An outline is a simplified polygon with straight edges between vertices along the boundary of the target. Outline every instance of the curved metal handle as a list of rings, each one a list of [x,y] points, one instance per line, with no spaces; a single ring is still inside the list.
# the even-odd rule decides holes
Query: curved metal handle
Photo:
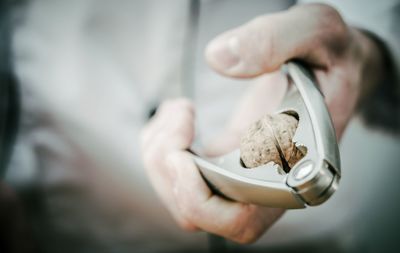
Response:
[[[288,186],[294,189],[305,202],[309,205],[317,205],[327,200],[336,189],[340,178],[340,159],[338,145],[335,132],[331,118],[322,94],[318,88],[312,76],[305,67],[298,63],[290,62],[283,67],[288,76],[296,87],[301,97],[302,103],[298,110],[300,118],[298,129],[293,139],[294,142],[302,144],[306,146],[308,150],[307,155],[297,164],[293,168],[289,174],[287,181]]]

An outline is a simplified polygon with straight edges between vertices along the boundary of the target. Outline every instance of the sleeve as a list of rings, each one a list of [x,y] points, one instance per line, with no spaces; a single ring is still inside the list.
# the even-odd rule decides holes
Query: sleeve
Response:
[[[400,80],[399,76],[400,70],[400,25],[400,1],[396,0],[377,1],[347,0],[328,0],[319,2],[328,4],[337,9],[348,24],[361,30],[374,41],[380,48],[385,60],[384,61],[386,71],[385,75],[386,77],[378,87],[360,107],[360,113],[367,125],[376,128],[382,128],[388,131],[396,133],[400,133]],[[315,1],[301,1],[302,3]]]
[[[19,110],[18,91],[17,83],[12,71],[12,66],[10,45],[11,21],[11,6],[10,1],[0,1],[0,38],[2,38],[0,41],[0,178],[3,176],[10,157],[17,130]]]

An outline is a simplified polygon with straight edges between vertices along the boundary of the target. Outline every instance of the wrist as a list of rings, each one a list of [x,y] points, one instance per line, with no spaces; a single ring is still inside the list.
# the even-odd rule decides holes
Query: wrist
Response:
[[[394,133],[400,133],[400,121],[398,116],[400,111],[400,94],[399,77],[396,70],[396,65],[389,47],[377,36],[367,31],[358,31],[362,39],[365,63],[362,73],[362,81],[360,82],[362,90],[362,95],[359,100],[358,109],[365,123],[370,127],[379,128]]]
[[[360,90],[358,102],[358,107],[368,101],[369,97],[374,93],[381,83],[383,83],[386,75],[386,71],[384,67],[385,58],[383,53],[379,41],[375,37],[375,36],[366,31],[360,30],[352,27],[356,43],[359,49],[359,52],[360,70],[359,86]]]

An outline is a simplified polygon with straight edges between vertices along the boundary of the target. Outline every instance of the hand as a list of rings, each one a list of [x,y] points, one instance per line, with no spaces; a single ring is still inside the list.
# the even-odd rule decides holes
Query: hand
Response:
[[[284,12],[259,17],[244,25],[220,35],[209,44],[206,51],[206,57],[210,65],[221,74],[231,77],[244,78],[251,78],[276,71],[282,64],[291,59],[299,59],[307,63],[312,67],[323,92],[339,139],[354,112],[359,101],[365,98],[382,78],[381,57],[378,46],[367,36],[356,29],[347,26],[335,9],[326,5],[312,4],[310,5],[298,5]],[[263,94],[267,96],[271,94]]]
[[[253,205],[234,202],[225,199],[212,193],[205,183],[191,157],[185,150],[190,147],[194,136],[194,111],[190,101],[183,99],[168,101],[162,104],[156,114],[144,129],[141,136],[143,159],[150,181],[161,199],[179,225],[184,229],[190,231],[203,230],[220,235],[240,243],[248,243],[257,239],[282,213],[282,209],[260,207]]]
[[[335,10],[325,5],[301,5],[284,12],[260,17],[240,27],[225,33],[211,42],[206,51],[207,60],[212,67],[222,74],[230,77],[249,78],[260,76],[259,82],[245,97],[220,141],[212,149],[212,153],[220,154],[238,146],[238,137],[248,124],[265,113],[270,112],[277,106],[286,88],[286,81],[276,71],[287,60],[295,58],[303,60],[312,66],[326,99],[339,139],[352,115],[359,100],[370,88],[375,86],[380,77],[380,58],[379,51],[373,42],[361,32],[347,26]],[[182,227],[189,231],[203,230],[220,235],[241,243],[249,243],[254,241],[266,231],[282,214],[284,210],[257,206],[229,201],[213,194],[205,184],[191,158],[185,150],[190,147],[194,134],[193,122],[194,118],[193,109],[189,101],[179,100],[165,103],[142,133],[142,142],[144,161],[150,180],[161,198],[173,216]]]

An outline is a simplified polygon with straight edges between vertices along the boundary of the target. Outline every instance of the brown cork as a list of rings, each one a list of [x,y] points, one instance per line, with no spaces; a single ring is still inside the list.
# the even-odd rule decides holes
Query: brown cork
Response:
[[[293,116],[286,114],[278,114],[274,115],[267,115],[260,119],[250,126],[242,138],[240,147],[241,159],[244,165],[248,168],[252,168],[260,166],[272,161],[282,167],[286,164],[291,168],[305,155],[301,150],[296,147],[292,140],[293,137],[298,125],[298,120]],[[283,163],[279,153],[279,148],[282,153]]]

